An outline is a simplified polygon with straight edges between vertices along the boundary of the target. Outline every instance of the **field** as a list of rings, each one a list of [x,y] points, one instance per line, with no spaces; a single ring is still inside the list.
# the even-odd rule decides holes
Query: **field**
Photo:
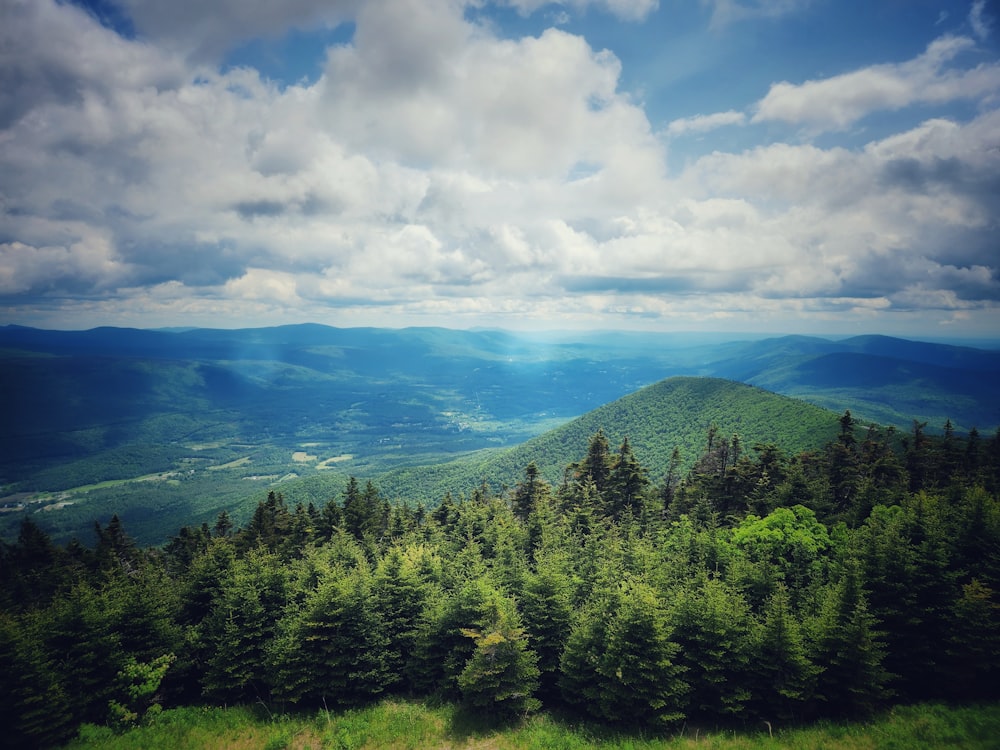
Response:
[[[199,749],[256,750],[465,750],[579,750],[596,747],[606,750],[844,750],[911,750],[995,750],[1000,732],[1000,705],[953,707],[935,704],[898,707],[865,723],[821,723],[807,728],[751,727],[721,731],[682,726],[658,735],[611,730],[548,714],[534,715],[512,726],[496,726],[473,718],[453,706],[431,707],[420,703],[388,701],[371,707],[338,714],[323,711],[311,716],[274,716],[247,708],[182,708],[164,711],[153,725],[118,734],[105,727],[84,726],[78,739],[65,746],[65,750]]]

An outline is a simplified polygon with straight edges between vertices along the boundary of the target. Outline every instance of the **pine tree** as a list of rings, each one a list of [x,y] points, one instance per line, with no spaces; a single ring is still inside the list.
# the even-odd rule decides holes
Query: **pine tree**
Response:
[[[386,687],[402,684],[403,689],[411,688],[403,682],[406,671],[406,661],[415,648],[418,626],[429,592],[429,586],[422,581],[412,561],[406,558],[399,548],[393,547],[378,562],[372,579],[370,600],[373,612],[386,641],[385,650]]]
[[[538,504],[548,497],[550,490],[549,486],[541,477],[537,464],[531,461],[526,468],[524,480],[517,485],[512,496],[512,506],[514,514],[520,521],[526,522],[530,515],[534,511]]]
[[[3,745],[15,750],[59,746],[72,736],[77,715],[58,676],[59,671],[35,634],[32,621],[18,620],[0,612],[0,714],[3,718]]]
[[[225,580],[219,597],[201,629],[208,653],[203,685],[205,693],[219,700],[257,700],[268,696],[267,653],[276,630],[276,623],[288,600],[289,595],[286,574],[274,555],[261,551],[254,551],[245,558],[236,562]]]
[[[618,609],[608,628],[607,638],[598,663],[598,709],[602,718],[616,723],[667,724],[682,719],[688,685],[682,678],[682,668],[675,662],[679,647],[671,640],[661,607],[652,589],[646,585],[634,582],[625,585]]]
[[[683,593],[676,602],[671,617],[673,628],[672,639],[679,645],[678,664],[685,668],[684,677],[691,687],[689,699],[690,713],[697,717],[718,720],[743,716],[750,696],[747,687],[750,658],[750,625],[747,605],[739,594],[730,590],[720,580],[708,578],[702,573],[700,582]]]
[[[635,515],[641,514],[643,494],[649,483],[648,470],[639,463],[632,450],[629,440],[625,436],[614,463],[608,482],[607,503],[611,518],[620,519],[628,510]]]
[[[588,479],[592,482],[598,494],[603,500],[605,491],[609,488],[613,460],[610,451],[610,444],[602,429],[590,437],[586,456],[577,467],[577,480],[582,482]]]
[[[860,583],[857,563],[849,562],[840,581],[829,589],[821,610],[812,641],[811,658],[819,670],[816,688],[817,696],[827,704],[824,713],[851,717],[864,716],[872,713],[887,695],[885,688],[888,676],[882,666],[884,655],[874,636],[875,620],[868,610],[867,601]]]
[[[537,656],[528,646],[528,640],[512,599],[494,595],[488,603],[481,628],[466,628],[461,632],[475,642],[474,651],[456,680],[466,702],[491,714],[503,717],[517,716],[539,707],[540,703],[533,696],[538,684]]]
[[[349,571],[335,571],[320,582],[318,588],[308,594],[301,611],[291,613],[274,648],[272,680],[275,695],[281,699],[308,706],[348,707],[365,704],[384,691],[391,681],[386,661],[387,639],[380,627],[370,600],[367,573],[362,568]]]
[[[762,719],[790,721],[801,717],[807,703],[812,697],[817,670],[807,656],[799,623],[791,610],[788,593],[784,585],[779,585],[765,607],[763,621],[755,638],[751,664],[751,705]]]
[[[557,557],[545,556],[538,562],[536,571],[528,575],[520,602],[525,626],[529,636],[529,641],[538,658],[539,678],[539,695],[544,702],[558,697],[558,683],[560,661],[571,626],[572,614],[570,584],[566,570],[567,564]]]

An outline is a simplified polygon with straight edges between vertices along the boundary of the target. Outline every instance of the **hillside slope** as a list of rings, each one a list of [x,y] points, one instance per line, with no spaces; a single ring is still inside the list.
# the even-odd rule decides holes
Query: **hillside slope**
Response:
[[[557,485],[566,466],[584,457],[590,437],[601,428],[615,450],[627,435],[638,460],[650,469],[650,479],[658,482],[666,473],[673,448],[679,448],[684,469],[690,467],[704,451],[709,427],[715,425],[721,438],[738,434],[745,451],[760,442],[773,442],[786,453],[820,448],[837,435],[839,414],[802,401],[741,383],[713,378],[680,376],[666,379],[609,403],[511,449],[493,452],[481,461],[478,456],[434,467],[393,471],[380,478],[378,483],[389,496],[400,495],[409,499],[436,502],[445,491],[468,492],[485,480],[495,488],[519,482],[528,463],[534,461],[548,481]]]
[[[838,341],[796,335],[728,346],[723,357],[706,363],[703,373],[734,379],[839,411],[849,409],[862,421],[896,425],[908,430],[914,420],[927,422],[930,430],[939,432],[949,418],[957,430],[993,431],[1000,423],[1000,403],[995,384],[1000,375],[1000,352],[946,344],[912,341],[884,336],[860,336]]]

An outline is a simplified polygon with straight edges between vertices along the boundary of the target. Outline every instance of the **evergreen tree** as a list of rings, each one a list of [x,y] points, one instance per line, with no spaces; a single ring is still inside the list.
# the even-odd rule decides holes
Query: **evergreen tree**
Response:
[[[677,662],[685,670],[684,677],[691,687],[689,710],[692,715],[701,718],[723,720],[742,716],[750,696],[747,686],[750,667],[750,625],[747,605],[739,594],[728,589],[720,580],[706,578],[703,573],[697,587],[691,587],[680,596],[672,612],[673,639],[679,646]]]
[[[577,480],[583,482],[589,479],[603,501],[605,492],[609,487],[613,462],[610,450],[610,444],[602,429],[590,437],[586,456],[577,467]]]
[[[616,723],[666,724],[682,719],[688,685],[682,678],[682,668],[675,662],[679,647],[671,639],[661,607],[652,589],[648,585],[632,582],[624,587],[619,607],[608,628],[607,638],[598,663],[598,709],[602,718]]]
[[[15,750],[59,746],[72,736],[78,712],[71,704],[65,689],[58,676],[59,671],[46,652],[29,621],[19,620],[0,612],[0,714],[3,718],[3,745]]]
[[[751,705],[761,719],[790,721],[801,718],[807,702],[812,698],[817,670],[808,657],[804,645],[800,626],[791,609],[787,590],[784,585],[779,585],[765,607],[763,621],[754,640],[753,656],[751,662]]]
[[[512,506],[514,514],[520,521],[526,522],[530,515],[536,508],[538,504],[546,499],[550,492],[549,486],[541,477],[537,464],[531,461],[526,468],[524,480],[517,485],[512,497]]]
[[[534,697],[539,673],[536,654],[528,646],[528,640],[512,599],[494,595],[487,604],[482,627],[478,629],[470,628],[463,629],[463,634],[472,639],[475,645],[473,653],[458,676],[458,685],[466,702],[491,714],[506,717],[516,716],[539,707],[539,702]]]
[[[406,660],[415,649],[419,623],[429,592],[428,585],[422,580],[412,561],[405,556],[400,548],[394,546],[383,556],[376,567],[371,584],[371,607],[386,641],[385,650],[386,688],[400,683],[405,690],[413,687],[403,682],[406,671]]]
[[[201,630],[208,653],[203,685],[205,693],[218,700],[257,700],[268,697],[268,678],[267,653],[276,630],[276,624],[288,600],[289,593],[286,574],[275,556],[262,551],[254,551],[245,558],[237,561],[223,583],[222,591]]]
[[[557,557],[547,555],[540,558],[535,572],[528,575],[520,602],[524,623],[531,647],[538,656],[539,682],[539,695],[544,702],[558,697],[558,683],[560,661],[571,626],[572,615],[570,585],[566,563]]]
[[[308,594],[301,611],[291,613],[274,648],[273,690],[278,698],[302,705],[343,708],[367,703],[384,691],[391,681],[386,662],[387,639],[380,627],[369,597],[367,574],[362,568],[349,571],[335,571],[321,582],[316,590]]]
[[[849,562],[840,581],[829,589],[821,610],[812,641],[811,658],[819,670],[816,688],[817,696],[827,704],[824,713],[851,717],[871,714],[887,695],[885,688],[888,676],[882,666],[883,653],[874,636],[874,617],[869,613],[866,598],[861,588],[857,563]]]
[[[639,463],[632,450],[629,440],[625,437],[620,447],[618,455],[614,462],[608,482],[607,502],[609,513],[613,519],[620,519],[627,510],[636,515],[640,514],[644,490],[649,486],[648,470]]]

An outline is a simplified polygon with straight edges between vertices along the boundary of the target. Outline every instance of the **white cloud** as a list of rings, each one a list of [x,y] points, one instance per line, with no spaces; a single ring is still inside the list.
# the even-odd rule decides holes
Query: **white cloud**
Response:
[[[746,115],[741,112],[730,110],[723,112],[715,113],[708,115],[697,115],[690,117],[677,119],[670,122],[666,129],[666,134],[671,137],[684,135],[690,133],[704,133],[722,127],[737,125],[743,125],[746,121]]]
[[[813,0],[701,0],[702,4],[708,6],[712,9],[711,26],[715,28],[723,27],[733,23],[757,18],[774,19],[800,12],[812,4]]]
[[[595,7],[626,21],[642,21],[658,8],[659,0],[501,0],[501,4],[507,5],[516,9],[525,16],[537,11],[542,8],[554,5],[567,7],[577,11],[583,11],[590,7]]]
[[[17,104],[0,134],[0,284],[8,312],[21,304],[80,324],[105,322],[114,313],[134,324],[243,325],[309,319],[361,325],[421,321],[457,325],[543,319],[546,325],[589,324],[600,319],[701,321],[737,315],[777,321],[779,315],[830,316],[948,298],[964,308],[988,307],[1000,295],[991,281],[998,198],[1000,113],[987,107],[970,123],[938,117],[858,149],[775,143],[738,153],[711,152],[672,177],[641,105],[620,91],[621,61],[562,30],[505,40],[448,0],[372,0],[359,9],[353,42],[330,50],[322,77],[313,84],[277,88],[246,68],[225,72],[192,63],[168,45],[122,39],[70,5],[37,0],[19,5],[0,48],[34,94]],[[915,61],[884,67],[883,76],[932,93],[956,83],[962,91],[993,91],[990,65],[963,74],[951,66],[968,41],[945,37]],[[665,133],[675,137],[746,123],[746,114],[734,110],[673,121]],[[824,89],[846,122],[867,109]],[[819,107],[813,81],[788,92]],[[833,92],[864,87],[840,80]],[[311,5],[290,6],[304,18]]]
[[[779,121],[805,126],[817,131],[845,129],[870,113],[881,110],[896,110],[915,104],[938,104],[959,100],[974,100],[1000,92],[1000,64],[986,63],[970,69],[947,67],[958,55],[973,48],[974,43],[970,38],[946,36],[933,41],[922,55],[904,63],[877,65],[825,79],[808,81],[799,85],[786,82],[773,84],[766,96],[757,103],[752,122]]]
[[[248,0],[120,0],[142,37],[202,61],[218,59],[228,50],[242,41],[256,37],[279,37],[291,28],[308,29],[333,28],[351,19],[361,5],[362,0]]]
[[[985,40],[990,35],[992,28],[992,20],[987,17],[985,11],[985,0],[974,0],[969,15],[969,22],[975,36],[981,40]]]

